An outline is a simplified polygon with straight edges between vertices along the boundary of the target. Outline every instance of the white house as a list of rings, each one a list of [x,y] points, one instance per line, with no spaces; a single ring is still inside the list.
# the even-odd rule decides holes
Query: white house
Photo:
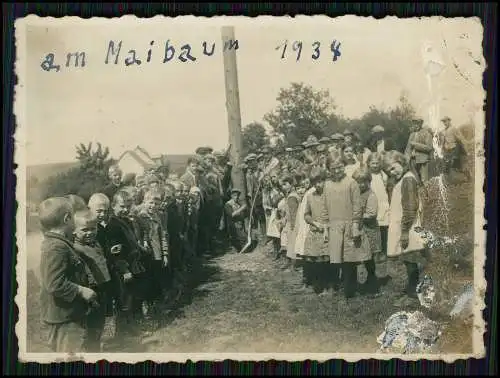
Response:
[[[145,171],[157,165],[156,163],[151,157],[144,149],[138,146],[133,150],[126,151],[122,154],[118,160],[117,164],[123,172],[123,175],[133,173],[136,175],[143,175]]]

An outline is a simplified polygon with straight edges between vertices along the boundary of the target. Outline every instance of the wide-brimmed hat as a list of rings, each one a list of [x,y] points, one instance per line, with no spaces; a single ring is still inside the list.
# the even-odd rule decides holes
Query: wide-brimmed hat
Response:
[[[345,129],[343,133],[344,136],[348,135],[352,135],[354,134],[352,130],[346,129]]]
[[[316,146],[316,149],[318,152],[322,152],[326,150],[327,149],[327,145],[325,143],[321,143]]]
[[[195,151],[196,154],[200,155],[204,155],[211,154],[213,152],[213,148],[208,146],[201,146],[203,147],[198,147]]]
[[[413,120],[412,118],[412,123],[415,124],[417,124],[422,125],[424,121],[423,120],[422,118],[414,118]]]
[[[292,147],[292,151],[296,151],[295,152],[299,151],[303,151],[305,148],[305,146],[300,144],[299,145],[295,145],[297,146]]]
[[[291,147],[287,147],[285,150],[285,152],[293,152],[293,148]]]
[[[320,144],[328,144],[332,141],[331,140],[329,137],[325,136],[319,139],[319,141]]]
[[[344,140],[344,136],[342,134],[338,133],[335,133],[330,137],[331,141],[342,141]]]
[[[383,133],[385,130],[383,126],[379,125],[375,125],[371,130],[372,134],[379,133]]]
[[[242,191],[240,189],[236,188],[232,188],[231,190],[231,194],[234,193],[240,193],[241,195]]]
[[[243,161],[246,163],[251,162],[249,161],[253,161],[257,159],[257,155],[255,153],[251,153],[249,154],[245,157]]]
[[[303,148],[310,148],[318,146],[320,144],[316,136],[312,135],[310,135],[305,142],[304,142],[301,144],[305,147]]]

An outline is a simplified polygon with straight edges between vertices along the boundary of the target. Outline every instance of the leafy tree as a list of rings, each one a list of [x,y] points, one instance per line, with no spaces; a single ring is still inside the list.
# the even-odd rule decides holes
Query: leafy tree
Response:
[[[90,142],[86,147],[83,143],[76,147],[77,158],[79,165],[66,172],[51,176],[42,183],[42,200],[54,196],[64,196],[70,194],[75,194],[80,196],[87,201],[93,193],[99,192],[108,182],[108,169],[114,163],[113,159],[109,157],[109,148],[103,148],[99,142],[97,147],[94,151]]]
[[[292,83],[289,88],[282,88],[277,97],[278,105],[276,109],[264,116],[264,120],[270,125],[275,133],[284,134],[288,145],[300,143],[306,140],[309,135],[314,135],[319,138],[328,134],[329,128],[335,107],[333,100],[330,95],[328,90],[315,90],[312,86],[301,83]]]
[[[243,153],[247,154],[251,152],[255,152],[259,149],[265,145],[269,143],[269,136],[267,135],[265,127],[261,124],[257,122],[253,122],[245,126],[243,130],[242,135]]]

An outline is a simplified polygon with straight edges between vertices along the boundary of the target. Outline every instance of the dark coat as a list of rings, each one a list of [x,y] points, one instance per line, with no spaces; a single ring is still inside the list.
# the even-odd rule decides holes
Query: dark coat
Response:
[[[98,224],[97,240],[102,247],[106,258],[107,258],[110,271],[122,276],[127,273],[138,274],[143,273],[140,269],[138,270],[136,263],[140,256],[137,246],[134,242],[130,233],[133,234],[133,231],[128,229],[125,223],[121,220],[113,216],[111,216],[105,229],[102,225]],[[111,247],[118,244],[122,244],[122,249],[119,255],[111,254]]]
[[[89,305],[79,296],[79,286],[83,286],[87,287],[91,286],[92,277],[88,273],[88,268],[75,251],[71,242],[62,236],[54,233],[47,232],[41,246],[41,262],[40,266],[41,280],[41,291],[40,295],[41,313],[42,320],[47,323],[56,324],[74,321],[80,321],[86,314],[89,309]]]

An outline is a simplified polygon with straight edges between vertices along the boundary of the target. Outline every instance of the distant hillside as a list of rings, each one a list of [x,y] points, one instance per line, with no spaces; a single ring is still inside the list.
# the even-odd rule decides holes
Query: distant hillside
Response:
[[[43,164],[27,166],[27,178],[35,178],[39,182],[43,181],[49,177],[61,173],[63,173],[78,165],[78,162],[70,162],[47,164]]]
[[[36,181],[39,182],[43,181],[49,177],[61,173],[63,173],[74,167],[78,165],[78,162],[67,162],[63,163],[43,164],[27,166],[27,178],[35,178]],[[191,155],[167,155],[173,172],[183,173],[185,168],[187,164],[187,161]]]

